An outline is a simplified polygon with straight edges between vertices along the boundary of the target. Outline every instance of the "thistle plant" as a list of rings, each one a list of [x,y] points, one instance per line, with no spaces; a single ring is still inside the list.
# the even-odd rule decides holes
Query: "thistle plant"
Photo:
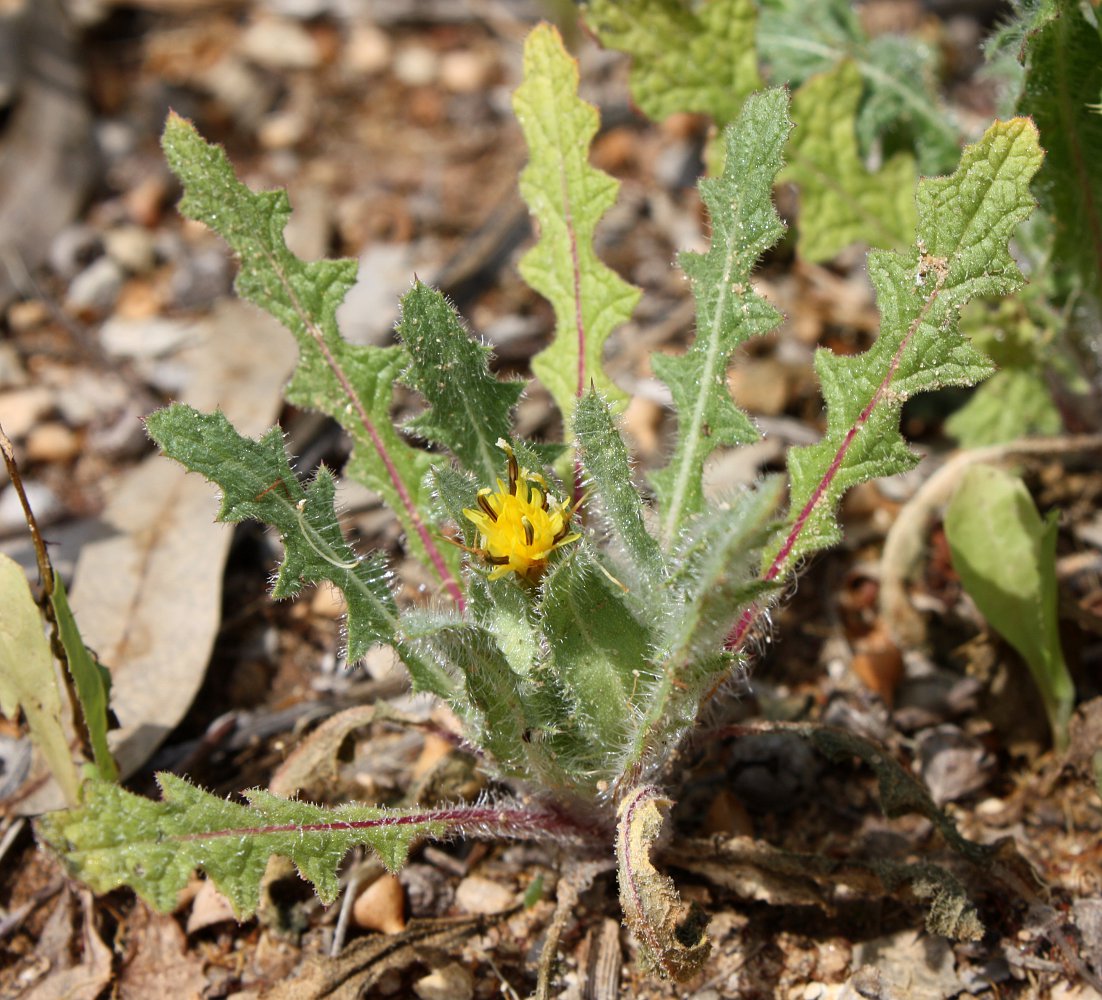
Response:
[[[670,802],[672,756],[708,701],[745,664],[744,638],[802,558],[840,539],[836,510],[846,488],[912,467],[916,459],[899,434],[899,408],[915,393],[981,380],[992,367],[957,331],[958,311],[974,295],[1005,295],[1022,283],[1007,242],[1033,205],[1028,186],[1042,159],[1034,127],[1024,118],[996,123],[963,154],[955,174],[918,183],[913,243],[868,258],[883,317],[880,337],[866,354],[844,359],[821,350],[815,363],[825,391],[827,429],[821,443],[789,454],[788,513],[781,508],[787,485],[779,475],[713,501],[703,490],[704,462],[715,449],[754,441],[759,431],[728,394],[726,371],[741,343],[775,329],[781,317],[752,287],[758,258],[784,233],[771,197],[791,128],[788,94],[780,88],[749,95],[722,134],[723,173],[700,183],[712,230],[709,250],[679,255],[697,304],[697,335],[684,355],[655,355],[654,371],[669,386],[679,424],[670,459],[645,485],[638,482],[617,421],[621,395],[602,368],[601,347],[611,330],[629,316],[640,293],[606,268],[592,249],[593,228],[616,197],[617,183],[586,162],[598,112],[577,97],[577,70],[553,28],[538,27],[525,43],[525,77],[514,104],[532,154],[521,188],[541,231],[521,273],[555,308],[555,339],[532,365],[563,413],[563,442],[526,442],[512,431],[512,413],[525,385],[493,375],[489,355],[440,293],[417,281],[403,298],[394,347],[358,347],[341,339],[334,314],[356,274],[353,261],[303,263],[282,242],[290,206],[283,192],[255,194],[237,180],[225,155],[177,116],[165,125],[164,154],[186,189],[180,211],[217,229],[240,259],[237,292],[280,318],[299,341],[299,362],[286,393],[290,402],[334,415],[356,447],[345,473],[377,491],[405,529],[409,551],[437,574],[436,593],[420,604],[402,603],[383,557],[354,552],[337,523],[334,475],[322,467],[305,483],[294,474],[278,427],[256,441],[241,437],[224,417],[175,404],[148,416],[147,431],[165,454],[218,485],[222,521],[259,520],[277,529],[285,547],[272,597],[294,596],[307,584],[328,581],[346,598],[345,654],[352,665],[377,643],[395,649],[417,690],[439,698],[461,719],[465,739],[499,789],[487,800],[432,809],[350,805],[327,809],[255,790],[244,804],[221,801],[175,776],[161,775],[162,801],[142,799],[103,779],[87,781],[80,807],[43,817],[37,829],[75,875],[100,892],[127,884],[162,909],[170,908],[194,869],[203,869],[244,917],[255,912],[264,865],[271,854],[287,856],[327,903],[338,893],[337,865],[353,845],[368,845],[392,871],[401,867],[414,840],[461,835],[563,839],[594,855],[616,851],[623,909],[650,966],[683,979],[708,956],[704,922],[650,859]],[[397,382],[421,395],[424,410],[399,428],[389,418]]]

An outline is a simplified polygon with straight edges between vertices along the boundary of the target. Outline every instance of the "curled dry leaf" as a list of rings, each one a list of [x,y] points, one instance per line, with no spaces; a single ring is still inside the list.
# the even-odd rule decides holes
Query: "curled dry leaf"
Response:
[[[682,901],[672,880],[656,870],[651,861],[651,851],[661,835],[667,810],[673,804],[653,786],[638,786],[623,799],[618,811],[617,854],[621,902],[627,923],[643,945],[645,959],[659,971],[678,981],[686,980],[701,968],[711,951],[711,944],[705,932],[706,916],[696,903],[688,904]]]

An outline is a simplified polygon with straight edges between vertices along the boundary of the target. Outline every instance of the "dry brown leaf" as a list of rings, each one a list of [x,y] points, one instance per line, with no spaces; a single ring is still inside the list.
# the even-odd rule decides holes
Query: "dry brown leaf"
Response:
[[[67,891],[62,894],[39,942],[39,954],[47,958],[52,966],[51,972],[21,996],[26,1000],[94,1000],[110,982],[112,974],[112,952],[99,937],[94,925],[93,897],[90,891],[83,889],[77,892],[82,912],[82,926],[80,937],[82,960],[74,965],[69,953],[70,940],[72,936],[72,894]]]
[[[469,937],[483,934],[515,914],[522,907],[518,906],[491,917],[411,921],[406,930],[396,935],[366,937],[355,940],[335,958],[316,956],[310,959],[297,977],[274,985],[262,994],[264,1000],[353,1000],[372,995],[370,989],[389,970],[403,970],[431,951],[450,952]]]
[[[115,532],[110,537],[86,545],[81,551],[72,588],[72,606],[85,640],[112,670],[112,704],[123,728],[115,736],[115,750],[123,778],[137,769],[184,716],[202,682],[220,618],[223,567],[233,529],[213,521],[218,504],[215,490],[199,476],[187,476],[182,468],[158,455],[150,458],[121,478],[101,519]],[[206,412],[220,407],[243,434],[256,436],[269,427],[279,411],[281,388],[294,362],[292,337],[272,319],[241,302],[226,301],[196,331],[195,343],[177,354],[176,360],[189,374],[189,383],[180,400]]]
[[[151,997],[170,997],[174,1000],[190,1000],[202,997],[207,984],[202,961],[195,952],[189,951],[184,933],[172,917],[154,913],[143,904],[138,904],[131,912],[127,923],[129,960],[124,967],[120,978],[118,995],[121,1000],[147,1000]]]

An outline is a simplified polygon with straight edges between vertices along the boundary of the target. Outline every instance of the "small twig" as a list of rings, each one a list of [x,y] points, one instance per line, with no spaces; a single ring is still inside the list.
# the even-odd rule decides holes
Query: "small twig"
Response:
[[[613,859],[603,859],[598,861],[583,862],[569,865],[560,877],[556,892],[556,907],[548,927],[547,934],[539,959],[537,988],[534,1000],[551,1000],[552,982],[562,933],[574,913],[580,894],[588,889],[598,875],[615,867]]]

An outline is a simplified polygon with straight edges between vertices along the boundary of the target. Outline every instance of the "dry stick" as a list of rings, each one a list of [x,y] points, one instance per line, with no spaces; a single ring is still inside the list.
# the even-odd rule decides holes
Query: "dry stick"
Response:
[[[0,447],[8,473],[20,502],[32,540],[42,588],[42,594],[38,603],[51,628],[51,649],[54,656],[65,668],[61,671],[70,705],[72,721],[82,753],[88,761],[94,759],[91,738],[69,666],[68,657],[64,648],[52,602],[55,589],[55,576],[45,542],[26,494],[20,472],[15,457],[13,444],[0,425]]]
[[[574,913],[580,894],[591,886],[597,875],[616,867],[610,858],[597,861],[576,863],[567,868],[560,876],[556,891],[556,907],[548,928],[538,965],[538,982],[534,1000],[551,1000],[552,979],[558,954],[561,935],[569,919]]]
[[[1029,456],[1068,455],[1102,449],[1102,434],[1066,437],[1025,439],[961,452],[954,455],[925,481],[903,507],[886,536],[879,567],[879,612],[898,643],[913,646],[921,645],[925,637],[925,630],[921,619],[914,610],[906,589],[906,583],[925,548],[925,532],[937,510],[947,502],[966,469],[977,463],[1004,464]]]

